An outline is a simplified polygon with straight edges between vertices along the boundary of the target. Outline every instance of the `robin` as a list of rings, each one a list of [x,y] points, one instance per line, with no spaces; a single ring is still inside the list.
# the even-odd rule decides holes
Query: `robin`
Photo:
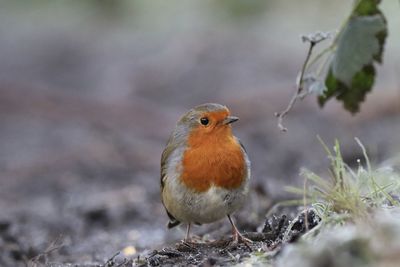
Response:
[[[190,228],[192,224],[205,224],[215,222],[227,216],[232,226],[233,239],[236,243],[240,241],[247,243],[252,242],[240,234],[231,217],[232,213],[241,207],[244,203],[249,190],[250,168],[250,161],[242,144],[232,133],[231,123],[238,121],[237,117],[231,116],[227,107],[219,104],[209,103],[194,107],[182,116],[171,135],[162,154],[161,163],[161,187],[162,201],[170,220],[167,227],[172,228],[182,223],[187,223],[187,229],[185,241],[190,241]]]

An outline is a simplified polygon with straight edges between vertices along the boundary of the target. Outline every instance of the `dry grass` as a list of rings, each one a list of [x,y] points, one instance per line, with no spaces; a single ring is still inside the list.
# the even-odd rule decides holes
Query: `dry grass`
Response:
[[[376,209],[394,206],[399,206],[400,186],[400,175],[394,171],[389,167],[374,168],[372,167],[365,148],[358,138],[355,139],[363,153],[363,159],[358,159],[358,168],[355,170],[351,169],[343,160],[341,153],[339,142],[336,140],[332,150],[319,138],[330,160],[329,176],[327,179],[318,175],[311,171],[306,169],[302,169],[301,174],[305,179],[305,184],[304,188],[288,187],[287,191],[298,194],[303,195],[303,203],[311,205],[318,213],[324,221],[332,221],[341,222],[345,220],[367,219],[372,211]],[[360,162],[365,161],[365,166]]]

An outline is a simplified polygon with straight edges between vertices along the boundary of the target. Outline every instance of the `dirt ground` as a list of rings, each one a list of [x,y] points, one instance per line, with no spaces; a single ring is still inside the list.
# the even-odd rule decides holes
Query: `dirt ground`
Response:
[[[128,266],[132,262],[139,265],[178,264],[228,265],[246,258],[250,251],[245,247],[228,246],[225,241],[231,236],[228,220],[194,228],[194,233],[203,238],[199,241],[211,240],[215,243],[196,245],[193,251],[182,245],[175,245],[184,235],[184,227],[168,231],[165,226],[167,218],[160,201],[159,190],[159,159],[169,128],[157,132],[147,128],[148,122],[143,122],[144,127],[136,128],[138,118],[126,118],[120,114],[146,113],[148,107],[142,104],[129,105],[111,109],[107,106],[49,91],[45,96],[18,88],[12,91],[2,89],[1,136],[3,149],[1,150],[3,169],[1,176],[0,266],[26,266],[27,262],[36,262],[51,266]],[[265,115],[257,115],[261,107],[253,105],[254,111],[245,110],[246,99],[230,105],[242,118],[243,123],[238,123],[236,131],[246,146],[253,164],[252,192],[247,205],[235,216],[240,230],[258,239],[252,246],[252,250],[267,249],[278,239],[261,233],[265,222],[265,217],[271,206],[278,201],[287,198],[283,189],[284,185],[301,185],[302,180],[298,175],[300,166],[306,166],[316,171],[326,169],[327,163],[322,148],[308,130],[312,126],[324,139],[332,141],[334,136],[341,138],[344,157],[350,164],[355,164],[361,153],[350,136],[358,136],[364,141],[374,162],[378,162],[392,155],[390,151],[395,151],[399,136],[391,134],[400,131],[399,113],[381,112],[379,105],[373,118],[358,119],[350,124],[328,116],[310,115],[309,108],[299,107],[286,121],[290,132],[284,135],[277,131],[274,119],[265,120]],[[171,125],[177,117],[163,113],[153,113],[149,112],[146,118],[153,124]],[[14,167],[13,162],[25,162],[25,167]],[[286,215],[288,219],[295,216],[284,212],[276,216]],[[131,140],[131,132],[139,133],[134,137],[140,140]],[[115,253],[119,253],[114,259],[110,260]]]
[[[279,216],[274,214],[267,218],[260,232],[253,232],[245,233],[245,237],[253,242],[249,244],[242,243],[236,244],[230,239],[220,239],[216,241],[210,241],[202,243],[190,243],[182,242],[175,245],[175,247],[169,247],[154,251],[150,253],[143,259],[138,258],[135,263],[139,266],[186,266],[190,265],[201,266],[230,266],[241,262],[251,257],[250,253],[258,251],[260,259],[256,260],[260,265],[263,261],[266,263],[279,253],[281,246],[288,243],[295,242],[301,235],[314,228],[319,223],[320,219],[312,210],[306,212],[302,212],[297,215],[294,210],[289,215],[283,214]],[[265,253],[264,258],[260,257]]]

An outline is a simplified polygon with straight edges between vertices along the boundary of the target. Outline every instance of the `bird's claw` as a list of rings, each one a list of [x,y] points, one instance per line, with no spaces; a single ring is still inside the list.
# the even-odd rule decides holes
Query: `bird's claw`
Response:
[[[233,245],[237,245],[241,243],[243,243],[248,248],[251,250],[251,245],[253,242],[253,241],[245,237],[241,234],[239,232],[235,232],[232,239],[232,243]]]

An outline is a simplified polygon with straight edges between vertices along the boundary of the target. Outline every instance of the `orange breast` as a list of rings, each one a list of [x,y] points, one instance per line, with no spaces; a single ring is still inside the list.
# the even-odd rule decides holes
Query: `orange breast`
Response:
[[[193,133],[189,136],[188,143],[188,148],[184,153],[182,165],[183,165],[183,171],[181,177],[184,184],[195,191],[200,192],[206,191],[213,185],[227,189],[231,189],[238,188],[245,178],[246,166],[243,153],[237,140],[232,136],[231,129],[227,127],[213,134],[206,135]]]

